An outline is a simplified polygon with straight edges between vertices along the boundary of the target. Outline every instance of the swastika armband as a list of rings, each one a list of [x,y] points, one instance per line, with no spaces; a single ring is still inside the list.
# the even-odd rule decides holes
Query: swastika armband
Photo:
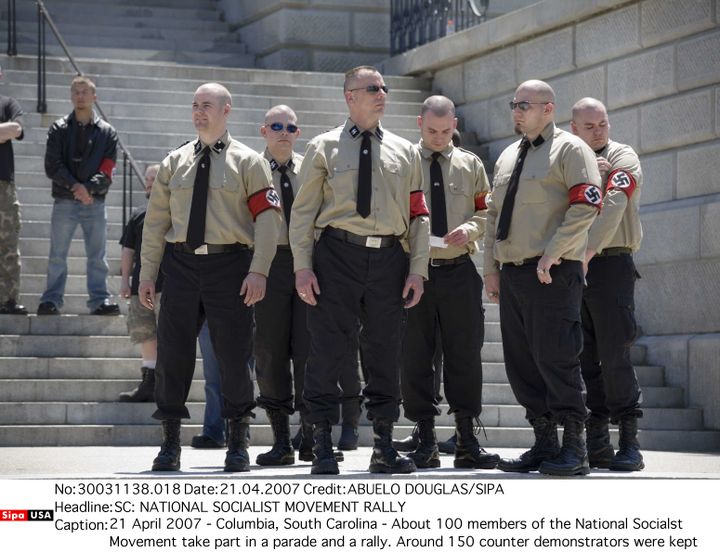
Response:
[[[271,187],[267,187],[249,196],[247,201],[249,209],[253,217],[253,221],[255,221],[258,215],[268,209],[275,209],[280,210],[281,206],[280,199],[275,189]]]
[[[570,205],[581,203],[593,206],[600,209],[602,204],[602,193],[599,187],[591,184],[578,184],[569,189],[568,193]]]
[[[476,211],[485,210],[487,209],[487,205],[486,201],[488,192],[481,192],[476,194],[474,199],[475,209]]]
[[[116,164],[112,159],[108,158],[103,158],[103,159],[99,167],[99,172],[103,173],[110,179],[112,179],[112,174]]]
[[[608,177],[607,186],[607,192],[613,189],[620,189],[625,193],[628,199],[630,199],[635,190],[637,184],[635,178],[628,172],[622,169],[614,170]]]
[[[422,190],[411,191],[410,198],[410,220],[418,216],[429,216],[429,211],[425,200],[425,196]]]

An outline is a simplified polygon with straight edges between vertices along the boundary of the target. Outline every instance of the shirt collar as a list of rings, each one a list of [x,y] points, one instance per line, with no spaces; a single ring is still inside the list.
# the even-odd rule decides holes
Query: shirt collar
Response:
[[[422,138],[419,143],[421,156],[426,159],[430,159],[435,152],[425,146]],[[451,156],[454,149],[454,146],[451,141],[445,149],[440,152],[441,156],[449,159]]]
[[[281,166],[272,156],[266,147],[263,154],[268,161],[270,165],[271,171],[275,171]],[[291,157],[285,165],[288,167],[289,171],[295,173],[296,166],[295,159],[295,152],[293,152]]]
[[[229,143],[230,139],[229,132],[226,130],[224,134],[213,144],[209,146],[211,151],[212,152],[219,155],[223,152]],[[194,152],[195,156],[199,155],[204,149],[205,145],[198,137],[194,144]]]
[[[345,125],[345,131],[355,140],[361,136],[363,131],[360,127],[355,124],[351,119],[348,119]],[[382,141],[384,133],[379,122],[373,131],[373,129],[366,129],[371,131],[379,141]]]
[[[93,125],[97,126],[100,121],[101,120],[97,113],[93,109],[90,121],[87,125]],[[74,110],[72,111],[69,117],[70,120],[75,124],[79,124],[77,121]]]

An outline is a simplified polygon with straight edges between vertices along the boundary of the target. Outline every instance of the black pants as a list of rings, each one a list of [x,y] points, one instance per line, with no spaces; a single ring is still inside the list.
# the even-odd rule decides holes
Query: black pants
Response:
[[[582,264],[578,261],[565,261],[551,268],[550,273],[553,280],[551,284],[541,284],[536,275],[537,263],[530,263],[520,266],[504,264],[501,271],[500,316],[505,364],[509,382],[518,401],[526,410],[526,417],[531,420],[549,414],[560,424],[569,415],[585,418],[586,414],[584,385],[582,380],[579,357],[582,349],[582,330],[580,320],[583,281]]]
[[[632,255],[594,257],[589,264],[586,287],[583,294],[582,321],[584,336],[584,348],[581,358],[582,373],[587,389],[587,405],[593,416],[605,419],[609,417],[614,421],[626,414],[638,414],[641,400],[641,393],[635,371],[630,360],[630,348],[636,337],[637,329],[634,313],[634,289],[636,273]]]
[[[441,413],[437,398],[436,381],[436,369],[433,362],[436,348],[436,334],[439,325],[443,355],[444,389],[450,408],[448,413],[455,413],[463,417],[474,417],[480,415],[482,396],[482,372],[481,351],[484,340],[484,312],[482,304],[482,280],[470,259],[466,263],[429,268],[429,279],[425,284],[425,291],[418,305],[408,311],[407,326],[403,342],[402,385],[403,404],[405,416],[412,421],[431,418]]]
[[[254,349],[256,364],[256,372],[260,395],[257,400],[259,406],[267,410],[279,410],[284,413],[291,414],[295,411],[304,412],[305,408],[302,398],[305,369],[309,348],[309,333],[307,327],[307,305],[300,299],[295,290],[295,280],[292,255],[290,249],[278,249],[272,263],[268,278],[265,298],[255,305],[255,338]]]
[[[222,417],[231,419],[251,415],[254,406],[253,387],[248,366],[252,350],[252,333],[253,319],[252,308],[245,306],[239,293],[243,281],[248,273],[252,254],[250,250],[208,255],[198,255],[176,252],[172,246],[167,246],[162,265],[165,277],[158,326],[158,356],[156,370],[156,410],[153,417],[159,420],[189,418],[189,413],[185,405],[195,369],[197,335],[206,317],[220,371],[223,400]]]
[[[361,324],[359,340],[366,377],[364,394],[369,419],[376,417],[398,419],[400,398],[399,371],[403,313],[402,292],[408,269],[408,258],[399,243],[391,247],[376,249],[353,245],[323,234],[316,245],[314,253],[314,269],[321,290],[316,307],[308,307],[308,320],[311,337],[310,353],[306,370],[304,397],[309,413],[308,420],[313,423],[327,420],[334,424],[339,423],[339,407],[341,392],[338,386],[340,373],[357,347],[358,339],[358,320]]]

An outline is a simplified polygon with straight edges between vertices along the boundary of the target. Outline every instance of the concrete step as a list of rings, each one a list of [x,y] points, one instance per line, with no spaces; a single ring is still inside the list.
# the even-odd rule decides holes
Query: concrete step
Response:
[[[20,241],[19,246],[21,257],[30,256],[35,257],[48,256],[49,252],[49,239],[45,238],[25,238]],[[85,252],[84,242],[80,239],[74,239],[71,244],[68,257],[85,257]],[[106,255],[110,258],[120,259],[121,247],[116,241],[108,241],[106,248]]]
[[[40,443],[44,446],[157,446],[161,441],[161,431],[159,425],[108,425],[0,425],[0,441],[6,446],[36,446]],[[642,430],[639,435],[642,446],[645,450],[657,450],[699,452],[715,452],[720,450],[720,431]],[[534,440],[532,429],[524,428],[487,428],[488,441],[482,440],[480,444],[490,450],[494,448],[529,448]],[[268,446],[273,437],[268,425],[251,425],[251,444]],[[182,445],[188,446],[193,435],[200,433],[199,420],[182,425]],[[370,426],[362,426],[359,435],[360,446],[372,446],[373,438]],[[448,439],[454,430],[450,427],[438,428],[438,439]],[[398,426],[395,431],[398,436],[409,433],[412,426]],[[333,438],[336,443],[340,430],[337,426],[333,431]],[[612,431],[611,438],[617,447],[617,431]],[[293,425],[290,431],[295,432],[297,428]]]
[[[26,336],[32,335],[39,336],[115,336],[127,338],[127,318],[123,316],[97,316],[85,314],[74,316],[0,316],[0,335],[14,334]]]
[[[47,256],[22,256],[21,261],[22,266],[21,277],[27,274],[46,275],[47,271],[48,260]],[[85,257],[68,257],[67,261],[68,267],[69,274],[85,274],[87,261]],[[118,258],[112,259],[108,258],[107,261],[109,268],[111,274],[120,274],[120,262]],[[26,238],[21,229],[21,238]]]
[[[24,219],[38,221],[51,221],[52,205],[48,203],[49,204],[22,204],[22,215]],[[120,207],[110,206],[106,205],[107,220],[110,222],[119,223],[122,221],[122,208]]]
[[[64,296],[64,305],[61,310],[62,315],[86,315],[90,312],[87,306],[88,297],[86,293],[78,294],[66,294]],[[31,313],[36,313],[40,300],[41,293],[34,294],[21,293],[19,300]],[[119,288],[114,290],[109,288],[111,295],[110,300],[119,304],[120,308],[122,314],[127,314],[127,307],[124,300],[119,299],[117,295]],[[81,353],[92,356],[92,351],[85,351]],[[17,340],[22,341],[25,336],[17,336]],[[26,351],[23,345],[19,350]],[[24,356],[26,353],[22,353],[18,356]],[[73,356],[71,355],[61,355],[64,356]],[[29,354],[34,356],[33,352]],[[32,347],[27,350],[31,351]]]
[[[5,425],[81,424],[109,424],[120,425],[133,424],[144,425],[157,423],[151,416],[157,406],[153,403],[85,402],[53,402],[9,401],[0,403],[0,424]],[[698,409],[662,409],[646,408],[639,425],[640,429],[684,430],[702,430],[702,412]],[[524,409],[515,405],[496,405],[490,404],[483,407],[482,423],[486,427],[525,427]],[[204,406],[203,401],[187,403],[192,420],[203,420]],[[452,427],[455,421],[451,415],[441,415],[436,420],[436,425],[442,427]],[[269,421],[265,410],[257,408],[254,423],[268,425]],[[360,426],[371,426],[371,422],[363,416],[360,422]],[[296,414],[291,417],[291,423],[298,424],[300,417]],[[404,425],[412,423],[402,417],[398,423]]]
[[[271,82],[289,84],[304,84],[316,86],[342,86],[343,77],[340,73],[318,72],[310,72],[218,67],[209,66],[201,67],[179,63],[171,64],[134,59],[102,59],[98,57],[78,57],[77,62],[86,74],[97,75],[132,77],[146,77],[184,79],[206,82],[210,81],[229,82]],[[387,85],[392,89],[416,89],[430,91],[432,84],[430,78],[396,76],[388,75],[384,77]],[[20,55],[3,60],[3,70],[37,71],[35,55]],[[49,73],[62,73],[73,76],[74,70],[64,57],[47,57],[45,70]],[[210,24],[205,21],[204,26]]]
[[[150,2],[143,5],[126,5],[103,2],[99,3],[75,2],[55,2],[51,0],[46,6],[48,12],[53,20],[60,26],[65,22],[92,21],[94,27],[100,26],[123,25],[134,19],[137,23],[152,22],[181,21],[190,27],[192,22],[200,24],[206,21],[221,21],[221,11],[212,9],[198,9],[198,7],[164,7],[154,5]],[[32,3],[24,2],[18,2],[16,6],[16,15],[18,22],[37,21],[37,11]]]
[[[26,219],[21,206],[21,227],[20,238],[50,238],[50,232],[51,222],[41,222]],[[107,238],[111,241],[119,241],[122,235],[123,228],[121,222],[109,222],[107,225]],[[79,227],[74,236],[77,239],[82,239],[82,231]]]
[[[46,284],[46,274],[29,274],[23,276],[21,280],[21,293],[32,294],[43,294]],[[86,292],[87,286],[87,279],[85,275],[75,274],[69,274],[67,278],[65,291],[69,294],[81,294]],[[108,290],[119,290],[121,282],[119,275],[109,274],[107,281]]]

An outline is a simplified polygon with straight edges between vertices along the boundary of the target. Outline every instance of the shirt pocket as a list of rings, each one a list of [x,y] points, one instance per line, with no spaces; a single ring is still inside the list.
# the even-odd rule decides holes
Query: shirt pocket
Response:
[[[474,200],[471,188],[470,182],[462,179],[451,179],[448,183],[447,187],[446,202],[450,211],[465,216],[474,213]]]
[[[239,181],[240,183],[240,175],[230,172],[225,171],[220,175],[214,174],[211,168],[209,187],[219,191],[231,193],[237,193],[240,188]]]
[[[548,198],[547,191],[541,179],[530,178],[528,179],[523,179],[520,184],[517,196],[517,201],[522,204],[534,204],[545,203]]]

